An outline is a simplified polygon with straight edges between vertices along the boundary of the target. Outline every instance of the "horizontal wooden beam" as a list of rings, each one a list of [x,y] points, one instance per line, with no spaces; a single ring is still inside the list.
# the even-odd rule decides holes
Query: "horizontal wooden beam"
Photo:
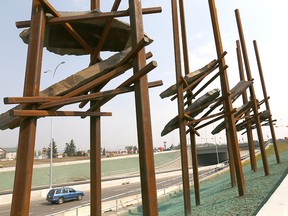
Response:
[[[131,61],[131,60],[135,58],[135,57],[139,52],[142,49],[147,45],[149,44],[149,39],[145,37],[143,37],[143,39],[138,42],[135,46],[133,46],[132,50],[120,61],[116,67],[122,66],[122,65],[127,63]]]
[[[93,47],[90,46],[83,38],[69,23],[63,23],[62,25],[77,42],[88,52],[92,54],[94,51]],[[61,17],[61,14],[57,11],[56,10],[47,0],[40,0],[41,4],[55,17]]]
[[[88,112],[70,111],[56,111],[38,110],[12,110],[9,112],[11,116],[18,117],[38,117],[57,116],[78,116],[82,117],[91,116],[112,116],[112,113],[110,112]]]
[[[74,90],[63,96],[62,95],[63,100],[65,98],[70,98],[76,96],[81,95],[104,83],[106,83],[117,76],[118,76],[124,73],[124,72],[132,67],[132,63],[127,63],[129,64],[124,65],[113,70],[109,72],[104,75],[99,77],[84,85]],[[56,105],[54,104],[58,102],[46,102],[48,103],[43,104],[38,107],[38,109],[47,109],[55,106]]]
[[[211,124],[219,120],[224,118],[228,115],[232,115],[236,112],[236,108],[234,108],[230,113],[228,112],[222,114],[224,115],[220,115],[220,116],[213,119],[212,120],[205,123],[199,126],[195,127],[196,130],[198,130]],[[209,116],[201,118],[202,120],[206,118],[209,119]],[[215,114],[215,116],[213,115],[210,116],[213,117],[214,117],[218,114]]]
[[[41,103],[48,102],[56,100],[62,98],[59,96],[36,96],[34,97],[6,97],[2,100],[4,100],[4,104],[24,104]]]
[[[49,21],[46,23],[49,25],[58,24],[69,23],[87,20],[100,19],[105,19],[113,17],[113,18],[120,17],[129,16],[129,12],[130,11],[127,10],[123,11],[108,12],[98,13],[91,13],[83,15],[72,16],[58,17],[53,18]],[[150,8],[143,8],[142,13],[145,14],[161,13],[163,8],[159,7],[152,7]],[[28,20],[26,21],[20,21],[16,22],[16,27],[19,28],[25,28],[30,27],[30,21]]]
[[[186,122],[186,125],[194,125],[196,123],[206,120],[217,117],[217,116],[221,116],[218,120],[224,117],[224,113],[223,112],[219,112],[221,113],[217,113],[209,116],[202,117],[198,119],[193,119],[189,121]]]
[[[144,67],[139,71],[134,74],[129,78],[117,87],[118,88],[127,87],[129,86],[140,79],[142,77],[157,67],[157,63],[156,61],[152,61]],[[104,99],[100,101],[98,101],[89,109],[86,111],[93,111],[97,109],[106,103],[114,97],[115,96],[110,96],[112,97],[107,97]]]
[[[127,87],[119,88],[112,90],[108,90],[106,91],[93,93],[85,95],[77,96],[70,98],[65,98],[61,99],[61,97],[13,97],[5,98],[8,103],[6,104],[27,104],[38,103],[51,102],[48,108],[50,108],[62,106],[80,102],[84,101],[95,100],[100,100],[105,98],[106,97],[114,96],[120,94],[122,94],[134,91],[134,86],[130,86],[132,87]],[[163,82],[160,80],[152,82],[148,82],[148,88],[152,88],[157,87],[163,85]]]

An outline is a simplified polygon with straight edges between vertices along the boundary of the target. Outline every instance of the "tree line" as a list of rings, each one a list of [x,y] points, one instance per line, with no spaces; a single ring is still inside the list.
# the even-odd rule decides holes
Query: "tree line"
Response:
[[[75,143],[73,139],[70,139],[72,140],[68,143],[65,143],[65,147],[64,151],[63,156],[69,156],[67,157],[76,156],[83,156],[83,152],[81,151],[77,151],[77,148]],[[54,139],[52,141],[52,157],[55,158],[56,158],[58,154],[58,150],[57,145]],[[46,153],[47,157],[50,158],[51,150],[51,143],[50,143]]]

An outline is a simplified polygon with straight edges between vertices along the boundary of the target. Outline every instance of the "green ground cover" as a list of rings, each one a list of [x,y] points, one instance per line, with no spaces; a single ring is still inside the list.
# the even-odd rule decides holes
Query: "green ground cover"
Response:
[[[62,184],[68,182],[73,182],[85,180],[90,180],[90,163],[80,163],[78,164],[69,165],[61,166],[53,166],[53,185],[58,184]],[[107,177],[119,174],[126,174],[135,172],[139,171],[139,157],[128,157],[126,158],[107,160],[103,160],[101,165],[102,177]],[[32,187],[45,186],[49,184],[49,178],[50,170],[49,166],[44,168],[35,168],[33,171]],[[155,167],[168,163],[174,160],[181,155],[179,151],[171,151],[171,152],[156,154],[154,156]],[[1,182],[0,187],[0,191],[12,190],[14,181],[14,171],[9,171],[7,172],[0,172],[0,180]]]
[[[288,173],[288,144],[278,144],[281,158],[281,163],[277,165],[272,145],[267,151],[270,174],[269,176],[265,176],[261,158],[258,158],[257,164],[258,170],[255,174],[251,169],[250,163],[246,163],[243,167],[246,189],[246,193],[244,197],[239,197],[237,187],[231,188],[229,172],[223,172],[218,174],[213,177],[201,182],[200,186],[201,194],[201,205],[196,207],[195,205],[194,198],[193,186],[191,186],[192,214],[194,216],[202,216],[206,215],[221,216],[226,216],[237,215],[242,216],[255,215],[265,203],[281,182]],[[159,201],[158,206],[160,216],[167,216],[184,215],[183,196],[182,192],[165,198]],[[142,215],[142,207],[138,208],[125,215]]]

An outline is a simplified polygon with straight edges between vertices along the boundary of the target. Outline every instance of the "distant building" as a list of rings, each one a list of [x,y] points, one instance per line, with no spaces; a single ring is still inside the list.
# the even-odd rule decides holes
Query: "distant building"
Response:
[[[6,154],[6,151],[2,148],[0,148],[0,159],[4,159]]]
[[[17,152],[17,148],[15,147],[10,148],[6,148],[2,147],[1,149],[0,147],[0,159],[16,159]]]

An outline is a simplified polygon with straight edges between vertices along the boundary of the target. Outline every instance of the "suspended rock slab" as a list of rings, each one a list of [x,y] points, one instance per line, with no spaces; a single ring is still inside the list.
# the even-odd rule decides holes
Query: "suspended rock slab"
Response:
[[[90,53],[79,44],[64,27],[64,24],[54,24],[52,25],[46,25],[46,28],[44,46],[51,52],[61,55],[86,55]],[[106,51],[119,52],[131,47],[131,43],[130,24],[114,19],[109,32],[102,47],[101,51]],[[92,48],[96,48],[100,39],[106,23],[106,19],[91,19],[93,20],[74,21],[70,23],[75,30]],[[78,16],[93,13],[102,13],[98,11],[93,11],[91,12],[60,12],[61,17],[74,16]],[[30,33],[30,28],[23,30],[20,34],[20,36],[24,42],[28,45]],[[46,14],[47,20],[52,19],[54,17],[50,14]],[[149,40],[150,44],[153,40],[145,34],[145,35]]]
[[[208,64],[201,68],[188,74],[184,77],[185,81],[189,84],[188,85],[190,84],[200,77],[208,71],[210,71],[207,69],[213,68],[215,65],[216,60],[213,60]],[[168,97],[169,97],[176,94],[177,92],[177,85],[175,84],[169,87],[164,91],[160,94],[160,96],[162,99]]]
[[[190,112],[192,112],[188,115],[193,118],[199,114],[211,104],[220,94],[220,90],[216,88],[208,92],[196,100],[190,105],[185,109],[185,113]],[[163,136],[169,133],[175,129],[179,127],[179,116],[176,116],[168,122],[161,133],[161,136]],[[193,110],[196,110],[194,113]]]

